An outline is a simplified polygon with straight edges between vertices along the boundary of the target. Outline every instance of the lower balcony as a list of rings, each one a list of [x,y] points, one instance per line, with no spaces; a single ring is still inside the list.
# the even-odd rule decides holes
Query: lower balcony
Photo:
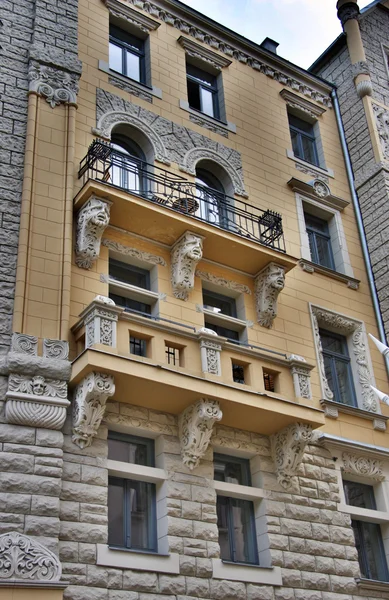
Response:
[[[218,400],[223,414],[222,424],[266,435],[270,435],[293,423],[304,423],[316,428],[324,424],[324,416],[322,410],[312,407],[309,374],[313,366],[308,364],[300,357],[287,355],[264,348],[232,343],[208,330],[201,329],[197,331],[187,325],[162,319],[152,319],[128,312],[113,305],[102,305],[95,300],[84,312],[73,330],[78,347],[79,354],[73,362],[71,386],[77,386],[90,372],[102,372],[113,376],[115,384],[115,400],[177,415],[181,414],[188,406],[201,398]],[[108,316],[111,310],[112,318]]]

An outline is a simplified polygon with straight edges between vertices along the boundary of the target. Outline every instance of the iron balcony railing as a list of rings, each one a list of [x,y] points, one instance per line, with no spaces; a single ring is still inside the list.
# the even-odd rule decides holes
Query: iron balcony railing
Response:
[[[270,248],[285,252],[285,245],[282,224],[282,217],[276,212],[269,210],[262,210],[248,203],[226,195],[214,189],[187,180],[158,167],[144,162],[124,152],[118,151],[105,142],[95,140],[88,149],[88,153],[80,163],[79,176],[85,184],[89,179],[97,180],[139,196],[149,201],[218,227],[245,238],[250,239]]]

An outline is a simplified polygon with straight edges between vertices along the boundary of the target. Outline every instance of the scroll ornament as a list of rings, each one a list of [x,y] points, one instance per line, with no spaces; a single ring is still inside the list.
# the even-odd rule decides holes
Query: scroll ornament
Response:
[[[76,104],[77,99],[79,75],[74,73],[70,73],[61,69],[46,65],[41,64],[35,61],[31,61],[29,67],[28,73],[29,85],[29,91],[45,97],[51,108],[55,108],[58,104],[65,103]]]
[[[17,581],[26,583],[24,584],[52,583],[59,582],[61,575],[61,564],[58,558],[49,550],[44,546],[28,536],[15,532],[9,532],[4,534],[0,535],[0,582],[6,583],[8,580],[12,580],[13,584]]]
[[[210,442],[213,431],[213,426],[216,421],[220,421],[222,417],[222,413],[218,401],[204,398],[197,401],[186,409],[181,414],[178,420],[182,459],[185,465],[191,470],[195,469],[206,452]]]

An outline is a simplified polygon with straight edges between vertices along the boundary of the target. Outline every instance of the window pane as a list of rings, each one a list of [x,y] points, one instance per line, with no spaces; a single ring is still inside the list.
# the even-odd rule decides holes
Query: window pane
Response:
[[[130,336],[130,353],[139,356],[145,357],[146,355],[146,340]]]
[[[354,405],[354,399],[352,393],[350,384],[349,371],[349,363],[339,360],[335,360],[335,367],[336,371],[337,381],[339,392],[339,399],[336,401],[349,405]]]
[[[108,491],[108,544],[116,546],[125,546],[124,518],[124,480],[113,478],[109,478]]]
[[[243,485],[251,485],[249,460],[230,457],[226,455],[214,454],[214,480],[221,481]]]
[[[320,337],[323,349],[328,351],[346,356],[348,356],[345,349],[345,340],[340,336],[335,335],[320,329]]]
[[[186,67],[188,75],[196,79],[209,87],[216,88],[216,77],[209,73],[190,64],[187,64]]]
[[[205,88],[201,87],[201,98],[202,112],[212,117],[214,117],[213,93]]]
[[[126,62],[127,60],[126,69],[127,67],[126,75],[131,78],[137,81],[140,81],[140,57],[134,54],[129,51],[126,51]]]
[[[234,298],[227,297],[220,294],[210,292],[207,290],[203,290],[203,300],[204,308],[211,310],[216,313],[221,313],[229,316],[236,317],[236,303]]]
[[[144,313],[147,315],[151,314],[151,306],[147,304],[122,296],[113,293],[109,293],[109,297],[114,301],[116,305],[123,307],[127,309],[136,311]]]
[[[200,88],[199,84],[188,79],[187,81],[188,97],[188,102],[190,107],[197,110],[201,111],[200,94]]]
[[[380,528],[378,524],[359,521],[352,521],[352,525],[354,533],[356,546],[357,549],[361,573],[364,578],[382,581],[388,581],[388,572]]]
[[[354,482],[347,481],[343,481],[344,489],[345,493],[346,503],[357,507],[371,509],[376,510],[373,486],[368,485]]]
[[[239,334],[237,331],[231,330],[221,326],[211,323],[205,322],[205,327],[214,331],[219,335],[225,337],[229,338],[230,340],[234,340],[239,341]]]
[[[317,263],[321,265],[325,266],[329,268],[333,268],[333,263],[331,250],[330,239],[320,235],[316,234],[317,259]]]
[[[149,271],[135,267],[126,263],[110,258],[109,261],[109,274],[110,278],[146,289],[150,289],[149,282]]]
[[[144,443],[135,441],[130,441],[108,438],[108,458],[112,460],[122,461],[145,466],[152,466],[151,461],[148,456],[148,445]]]
[[[217,497],[217,520],[219,535],[220,555],[222,560],[226,560],[231,561],[232,559],[230,543],[229,522],[229,511],[228,498],[224,497]]]
[[[152,505],[155,486],[154,484],[138,481],[127,481],[127,501],[128,516],[130,523],[130,547],[133,548],[148,550],[155,550],[154,536],[153,509]]]
[[[317,164],[315,141],[307,137],[308,136],[301,135],[301,141],[303,152],[303,153],[304,160],[313,164]]]
[[[246,563],[258,563],[255,534],[253,503],[250,501],[230,498],[231,505],[233,526],[234,548],[234,561]]]
[[[301,149],[299,144],[300,138],[299,134],[293,130],[290,131],[291,135],[292,147],[294,155],[299,158],[303,159],[302,149]]]
[[[111,42],[109,44],[109,68],[118,72],[123,73],[122,54],[122,48],[118,46]]]

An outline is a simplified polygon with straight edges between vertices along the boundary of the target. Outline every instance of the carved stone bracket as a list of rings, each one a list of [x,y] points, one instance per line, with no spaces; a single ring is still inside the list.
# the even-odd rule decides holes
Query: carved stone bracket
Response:
[[[90,269],[99,256],[100,250],[101,239],[104,232],[109,223],[111,202],[106,199],[99,198],[93,195],[80,210],[77,215],[76,220],[76,242],[75,247],[76,263],[79,268]]]
[[[91,445],[101,423],[105,410],[107,399],[113,396],[115,392],[114,378],[110,375],[96,372],[92,372],[86,376],[76,388],[74,393],[73,408],[73,430],[72,441],[82,449]]]
[[[101,344],[115,348],[117,344],[117,323],[119,316],[124,310],[124,309],[115,305],[114,301],[107,297],[101,296],[97,296],[89,306],[81,313],[80,317],[85,327],[85,348],[89,348],[95,344]]]
[[[257,276],[255,280],[255,293],[257,316],[259,324],[270,329],[277,314],[277,302],[278,296],[284,287],[285,283],[285,271],[282,266],[272,262],[267,265]]]
[[[79,73],[70,73],[59,68],[42,64],[35,61],[31,61],[29,67],[28,75],[29,83],[29,91],[45,97],[52,108],[62,103],[76,104],[77,100]]]
[[[213,330],[202,328],[199,332],[200,347],[202,371],[205,373],[210,373],[216,375],[221,376],[221,361],[220,354],[223,346],[217,341],[218,336]],[[216,340],[211,338],[216,336]]]
[[[187,301],[189,293],[194,287],[194,278],[196,267],[202,256],[202,250],[203,238],[187,230],[178,240],[174,245],[171,251],[171,279],[174,297]]]
[[[206,452],[210,442],[213,431],[213,426],[216,421],[220,421],[222,417],[222,413],[218,401],[203,398],[197,401],[186,409],[181,414],[178,420],[182,459],[185,465],[192,470],[197,467],[201,459]]]
[[[67,382],[70,376],[70,364],[67,359],[69,350],[67,342],[58,340],[44,339],[43,344],[43,357],[37,356],[38,341],[37,337],[14,333],[12,339],[10,352],[7,357],[8,387],[6,395],[5,414],[7,422],[20,425],[61,430],[66,417],[66,410],[70,403],[67,398]]]
[[[17,582],[23,582],[26,586],[30,583],[36,585],[40,583],[46,587],[48,583],[52,583],[59,582],[62,570],[60,561],[55,554],[54,554],[44,546],[28,536],[15,532],[9,532],[4,534],[0,535],[0,583],[6,583],[9,579],[14,584]]]
[[[295,394],[297,398],[302,397],[300,398],[312,399],[312,395],[310,379],[310,372],[312,367],[307,365],[305,360],[303,357],[295,355],[290,355],[289,359],[291,366],[291,372],[293,379]]]
[[[379,459],[375,459],[363,456],[359,456],[348,453],[343,453],[342,457],[343,461],[343,464],[341,468],[344,473],[365,477],[378,481],[381,481],[385,479],[383,472],[383,463]]]
[[[303,457],[306,446],[312,439],[313,434],[312,427],[307,424],[296,423],[288,426],[279,432],[271,436],[271,451],[276,470],[278,482],[283,488],[287,489],[291,487],[293,483],[293,478],[297,475],[297,471]]]

